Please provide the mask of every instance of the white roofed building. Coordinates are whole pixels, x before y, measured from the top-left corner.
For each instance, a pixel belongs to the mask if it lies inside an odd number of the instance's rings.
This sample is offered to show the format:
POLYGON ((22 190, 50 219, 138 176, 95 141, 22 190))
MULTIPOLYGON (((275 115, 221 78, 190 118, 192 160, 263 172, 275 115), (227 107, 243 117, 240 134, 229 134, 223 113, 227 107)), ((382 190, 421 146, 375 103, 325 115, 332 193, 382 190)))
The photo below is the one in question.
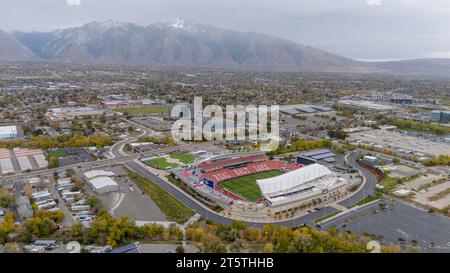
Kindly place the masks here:
POLYGON ((18 135, 17 126, 0 126, 0 140, 5 140, 14 139, 18 137, 18 135))
POLYGON ((115 174, 114 173, 110 171, 100 170, 95 170, 91 171, 84 173, 84 175, 88 180, 100 177, 108 177, 115 176, 115 174))
POLYGON ((95 193, 102 194, 116 191, 119 189, 119 185, 115 182, 113 178, 111 178, 115 176, 115 173, 111 171, 101 170, 95 170, 84 173, 84 174, 95 193))
POLYGON ((109 177, 100 177, 89 180, 89 182, 95 192, 99 194, 109 193, 110 192, 117 191, 119 188, 118 184, 111 178, 109 177))
POLYGON ((312 164, 276 177, 256 181, 262 193, 269 208, 269 214, 275 217, 280 214, 290 213, 296 210, 301 210, 307 208, 318 206, 325 203, 337 201, 347 194, 348 182, 344 179, 339 177, 325 166, 318 164, 312 164))

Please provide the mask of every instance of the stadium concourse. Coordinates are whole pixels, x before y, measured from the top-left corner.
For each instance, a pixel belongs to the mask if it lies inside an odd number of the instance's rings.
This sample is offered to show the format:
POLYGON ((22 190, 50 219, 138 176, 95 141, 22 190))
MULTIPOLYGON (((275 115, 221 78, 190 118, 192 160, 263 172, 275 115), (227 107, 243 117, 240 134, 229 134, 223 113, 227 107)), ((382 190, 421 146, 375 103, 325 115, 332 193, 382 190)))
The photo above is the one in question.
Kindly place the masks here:
POLYGON ((275 219, 288 215, 294 216, 296 212, 309 208, 320 206, 327 202, 337 201, 347 195, 348 185, 346 180, 341 178, 326 167, 317 163, 306 166, 299 164, 293 164, 278 160, 271 160, 264 154, 240 154, 223 156, 212 158, 188 169, 173 169, 171 173, 189 187, 189 192, 212 206, 218 205, 229 211, 241 211, 240 215, 247 213, 252 215, 259 214, 275 219))

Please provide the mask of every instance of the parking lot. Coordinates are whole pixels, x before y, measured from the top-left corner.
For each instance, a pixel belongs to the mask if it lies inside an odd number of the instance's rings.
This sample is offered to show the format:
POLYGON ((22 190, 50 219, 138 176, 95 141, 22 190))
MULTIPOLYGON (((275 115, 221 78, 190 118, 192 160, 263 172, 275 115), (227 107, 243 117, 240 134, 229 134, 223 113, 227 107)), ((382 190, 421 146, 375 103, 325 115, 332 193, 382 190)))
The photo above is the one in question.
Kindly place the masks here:
POLYGON ((397 201, 386 209, 384 211, 375 205, 374 209, 379 212, 373 213, 371 208, 363 210, 359 213, 339 219, 339 221, 332 221, 322 226, 325 228, 334 225, 340 230, 348 230, 359 233, 363 233, 381 236, 380 241, 384 244, 411 244, 415 241, 421 248, 422 252, 445 252, 450 253, 450 219, 444 216, 436 214, 430 214, 422 209, 414 207, 401 201, 397 201))
POLYGON ((121 176, 127 171, 121 167, 115 167, 110 169, 117 175, 114 180, 119 186, 119 191, 102 194, 94 193, 88 185, 86 188, 90 194, 94 195, 100 199, 105 209, 109 211, 114 217, 118 218, 122 216, 127 216, 131 219, 137 221, 166 221, 166 217, 156 204, 146 195, 142 193, 138 187, 128 178, 121 176))
POLYGON ((59 165, 60 166, 62 167, 76 164, 81 163, 89 162, 94 160, 92 156, 91 156, 89 152, 82 148, 68 148, 64 149, 66 156, 62 157, 58 159, 59 165))
POLYGON ((158 132, 170 131, 172 127, 172 123, 163 119, 158 117, 144 116, 142 117, 133 117, 131 120, 145 127, 158 132))
POLYGON ((431 140, 414 137, 397 132, 393 132, 381 130, 369 130, 367 131, 354 133, 350 134, 348 140, 351 142, 355 142, 365 144, 374 144, 382 146, 384 148, 388 148, 396 150, 399 152, 406 152, 410 151, 414 152, 423 153, 434 156, 445 155, 445 154, 450 155, 450 145, 443 142, 434 142, 431 140))

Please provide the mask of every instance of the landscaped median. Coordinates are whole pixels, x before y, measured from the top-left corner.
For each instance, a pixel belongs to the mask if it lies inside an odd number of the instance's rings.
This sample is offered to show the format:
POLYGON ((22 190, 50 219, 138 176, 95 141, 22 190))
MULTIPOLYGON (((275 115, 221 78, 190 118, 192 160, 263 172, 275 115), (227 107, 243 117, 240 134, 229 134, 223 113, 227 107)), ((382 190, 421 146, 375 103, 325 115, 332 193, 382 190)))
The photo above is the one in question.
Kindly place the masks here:
POLYGON ((342 212, 343 211, 338 210, 334 212, 326 215, 322 217, 316 219, 313 221, 317 224, 320 224, 326 220, 327 220, 336 216, 342 212))
POLYGON ((135 173, 129 175, 133 181, 137 184, 140 189, 144 192, 152 199, 168 218, 168 220, 176 222, 180 224, 184 223, 194 215, 194 212, 180 201, 174 197, 169 193, 159 186, 152 181, 135 173))
POLYGON ((362 206, 367 204, 378 200, 379 198, 375 196, 368 196, 359 201, 353 204, 348 207, 350 209, 358 206, 362 206))
MULTIPOLYGON (((375 196, 368 196, 358 201, 347 207, 350 210, 357 207, 361 207, 373 202, 375 202, 379 200, 379 198, 375 196)), ((345 213, 345 211, 338 210, 336 211, 319 218, 315 219, 314 222, 319 225, 326 221, 331 219, 337 216, 342 213, 345 213)))

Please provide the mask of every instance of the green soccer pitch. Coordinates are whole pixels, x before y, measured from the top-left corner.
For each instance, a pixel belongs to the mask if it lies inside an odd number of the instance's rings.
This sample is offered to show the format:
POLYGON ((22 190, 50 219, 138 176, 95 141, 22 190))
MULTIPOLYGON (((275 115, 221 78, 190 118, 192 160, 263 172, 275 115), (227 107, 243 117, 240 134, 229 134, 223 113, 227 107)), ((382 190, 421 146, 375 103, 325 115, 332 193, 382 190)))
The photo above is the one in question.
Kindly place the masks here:
POLYGON ((264 172, 242 177, 219 183, 219 186, 223 187, 231 192, 236 194, 249 201, 253 202, 261 198, 262 196, 261 192, 258 185, 257 185, 256 181, 260 179, 265 179, 278 176, 284 174, 284 172, 277 170, 272 171, 264 172))

